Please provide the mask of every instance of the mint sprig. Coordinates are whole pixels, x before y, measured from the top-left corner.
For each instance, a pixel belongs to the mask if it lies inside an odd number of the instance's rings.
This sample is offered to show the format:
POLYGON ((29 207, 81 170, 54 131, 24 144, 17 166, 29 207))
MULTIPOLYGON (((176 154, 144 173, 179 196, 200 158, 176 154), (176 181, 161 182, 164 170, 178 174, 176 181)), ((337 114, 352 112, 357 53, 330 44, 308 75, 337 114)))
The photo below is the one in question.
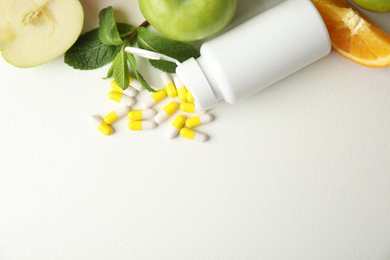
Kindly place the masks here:
MULTIPOLYGON (((107 74, 103 79, 114 78, 120 88, 125 89, 129 86, 130 69, 145 89, 151 92, 156 92, 146 81, 138 70, 136 60, 133 54, 125 52, 124 48, 128 46, 133 46, 137 44, 141 48, 161 53, 174 58, 182 62, 192 57, 196 58, 200 56, 199 51, 189 44, 181 42, 174 41, 151 32, 144 27, 148 25, 147 20, 135 29, 132 25, 121 23, 116 23, 114 15, 113 8, 110 6, 103 9, 99 14, 99 28, 94 29, 80 36, 76 42, 65 54, 65 63, 76 69, 85 70, 90 70, 100 68, 112 62, 107 74)), ((151 65, 163 71, 174 73, 176 68, 176 64, 165 61, 151 61, 151 65)))

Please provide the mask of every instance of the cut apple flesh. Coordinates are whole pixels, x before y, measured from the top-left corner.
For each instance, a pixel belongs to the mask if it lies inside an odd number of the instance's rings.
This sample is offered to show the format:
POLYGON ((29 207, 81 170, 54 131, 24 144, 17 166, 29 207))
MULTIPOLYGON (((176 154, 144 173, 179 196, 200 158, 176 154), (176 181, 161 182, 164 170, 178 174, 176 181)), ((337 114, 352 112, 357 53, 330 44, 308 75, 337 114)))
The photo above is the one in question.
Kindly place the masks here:
POLYGON ((59 56, 72 46, 80 34, 82 29, 84 17, 83 9, 79 0, 0 0, 0 47, 1 53, 5 60, 11 64, 18 67, 31 67, 43 64, 59 56))

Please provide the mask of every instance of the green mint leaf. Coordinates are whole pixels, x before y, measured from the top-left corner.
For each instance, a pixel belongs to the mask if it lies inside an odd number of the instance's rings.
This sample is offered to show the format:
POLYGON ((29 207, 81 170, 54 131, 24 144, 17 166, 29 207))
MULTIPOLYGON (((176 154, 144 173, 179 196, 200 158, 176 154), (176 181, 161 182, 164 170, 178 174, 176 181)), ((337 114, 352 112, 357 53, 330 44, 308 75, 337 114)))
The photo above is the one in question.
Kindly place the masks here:
POLYGON ((117 45, 122 44, 122 40, 115 21, 113 9, 110 5, 109 7, 106 8, 101 10, 99 14, 99 26, 98 32, 99 38, 103 44, 108 45, 117 45))
POLYGON ((130 77, 128 65, 127 60, 126 53, 123 48, 122 48, 120 52, 117 55, 113 62, 112 67, 112 73, 116 82, 120 88, 125 89, 129 86, 130 82, 130 77))
POLYGON ((107 79, 112 77, 113 76, 113 72, 114 68, 113 63, 112 63, 107 73, 106 77, 103 77, 103 79, 107 79))
MULTIPOLYGON (((176 59, 181 62, 183 62, 188 59, 192 57, 197 58, 200 56, 200 52, 194 47, 188 43, 175 41, 158 35, 154 33, 149 31, 143 27, 137 27, 138 32, 137 41, 139 47, 148 50, 160 53, 171 57, 176 59)), ((170 73, 174 73, 177 65, 171 62, 158 60, 150 60, 150 63, 155 67, 159 69, 170 73)))
POLYGON ((98 36, 98 29, 95 29, 80 36, 76 42, 65 54, 65 63, 72 67, 76 69, 85 70, 90 70, 99 68, 113 61, 113 60, 122 47, 118 46, 110 45, 112 46, 105 45, 101 42, 98 36))
MULTIPOLYGON (((72 67, 76 69, 85 70, 91 70, 99 68, 113 61, 116 56, 119 52, 122 46, 120 45, 115 46, 113 45, 104 45, 100 40, 98 36, 98 29, 94 29, 80 36, 73 46, 66 52, 64 57, 65 63, 72 67)), ((125 37, 130 34, 133 29, 134 28, 130 25, 118 23, 117 27, 122 37, 125 37)))
POLYGON ((138 72, 137 67, 136 59, 135 59, 134 55, 130 53, 125 53, 127 54, 127 58, 129 62, 130 66, 139 82, 141 83, 144 88, 150 92, 155 92, 157 91, 152 88, 150 86, 145 80, 142 75, 138 72))

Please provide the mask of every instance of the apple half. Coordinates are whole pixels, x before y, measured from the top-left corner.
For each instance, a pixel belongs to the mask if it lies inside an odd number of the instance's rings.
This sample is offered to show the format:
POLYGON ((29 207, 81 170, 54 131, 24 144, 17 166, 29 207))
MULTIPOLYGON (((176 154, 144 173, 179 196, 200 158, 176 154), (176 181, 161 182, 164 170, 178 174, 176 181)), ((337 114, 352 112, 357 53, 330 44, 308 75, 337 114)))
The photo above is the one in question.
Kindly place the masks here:
POLYGON ((83 8, 79 0, 0 0, 0 50, 3 57, 7 62, 17 67, 25 68, 37 66, 45 63, 65 53, 73 44, 77 39, 81 32, 83 26, 84 18, 83 8))
POLYGON ((216 33, 223 29, 231 20, 234 16, 237 4, 237 0, 139 0, 139 6, 143 15, 152 26, 163 35, 173 40, 182 41, 193 41, 203 39, 216 33))

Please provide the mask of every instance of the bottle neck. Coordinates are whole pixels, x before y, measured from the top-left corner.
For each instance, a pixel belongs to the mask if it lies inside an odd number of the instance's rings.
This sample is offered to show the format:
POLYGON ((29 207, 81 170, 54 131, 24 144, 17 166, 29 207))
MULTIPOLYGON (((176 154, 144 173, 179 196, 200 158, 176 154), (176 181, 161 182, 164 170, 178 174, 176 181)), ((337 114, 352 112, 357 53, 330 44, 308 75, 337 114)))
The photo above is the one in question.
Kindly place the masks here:
POLYGON ((205 57, 200 56, 200 57, 196 59, 197 62, 207 80, 208 81, 211 88, 215 97, 217 100, 218 101, 222 100, 222 94, 220 90, 219 85, 214 75, 215 75, 214 71, 211 69, 210 69, 209 65, 204 58, 205 57))

